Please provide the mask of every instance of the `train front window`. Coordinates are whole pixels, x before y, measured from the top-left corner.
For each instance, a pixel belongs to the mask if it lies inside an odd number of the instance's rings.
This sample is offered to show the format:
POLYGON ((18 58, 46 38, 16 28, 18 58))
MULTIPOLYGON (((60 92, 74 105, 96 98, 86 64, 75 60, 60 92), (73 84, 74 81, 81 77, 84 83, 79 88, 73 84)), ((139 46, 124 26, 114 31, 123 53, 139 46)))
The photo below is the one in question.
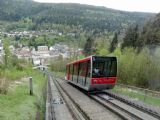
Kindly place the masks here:
POLYGON ((92 75, 93 78, 100 77, 115 77, 117 74, 117 63, 116 59, 102 58, 104 59, 93 59, 93 62, 92 75))

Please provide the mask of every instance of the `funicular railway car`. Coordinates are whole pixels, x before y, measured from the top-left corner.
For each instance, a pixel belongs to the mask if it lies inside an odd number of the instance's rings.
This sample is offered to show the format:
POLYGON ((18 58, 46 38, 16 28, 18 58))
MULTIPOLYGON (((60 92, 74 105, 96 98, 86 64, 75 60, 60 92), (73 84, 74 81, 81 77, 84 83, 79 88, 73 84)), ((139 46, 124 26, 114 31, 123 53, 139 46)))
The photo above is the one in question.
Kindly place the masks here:
POLYGON ((83 58, 85 59, 75 61, 66 65, 66 80, 88 91, 101 90, 107 89, 111 89, 114 87, 117 80, 117 61, 116 57, 112 57, 96 56, 89 56, 91 57, 83 58))

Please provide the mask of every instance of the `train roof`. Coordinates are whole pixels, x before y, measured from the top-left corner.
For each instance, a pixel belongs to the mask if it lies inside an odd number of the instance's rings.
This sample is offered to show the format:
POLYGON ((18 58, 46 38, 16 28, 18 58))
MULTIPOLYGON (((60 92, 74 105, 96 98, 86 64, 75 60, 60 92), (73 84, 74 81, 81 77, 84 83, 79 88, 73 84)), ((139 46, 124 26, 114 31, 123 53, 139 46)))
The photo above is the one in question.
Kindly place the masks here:
POLYGON ((79 63, 80 62, 84 62, 90 60, 92 56, 91 56, 78 60, 76 60, 67 64, 67 65, 72 64, 79 63))
POLYGON ((80 63, 81 62, 85 62, 89 60, 92 60, 90 59, 94 56, 97 57, 106 57, 111 58, 115 58, 117 57, 109 56, 99 56, 94 55, 90 56, 89 56, 85 58, 78 60, 76 60, 67 64, 67 65, 72 64, 80 63))

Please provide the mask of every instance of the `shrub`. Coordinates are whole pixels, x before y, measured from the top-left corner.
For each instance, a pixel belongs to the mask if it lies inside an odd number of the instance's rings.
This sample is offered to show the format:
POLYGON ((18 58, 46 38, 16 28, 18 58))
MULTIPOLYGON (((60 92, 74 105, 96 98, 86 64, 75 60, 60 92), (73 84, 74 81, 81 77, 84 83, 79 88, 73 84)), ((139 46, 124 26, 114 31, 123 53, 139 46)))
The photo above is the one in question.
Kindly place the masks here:
POLYGON ((0 78, 0 94, 7 94, 9 83, 8 79, 4 78, 0 78))
POLYGON ((117 56, 118 58, 118 72, 119 82, 126 84, 134 85, 147 88, 151 86, 149 81, 156 79, 160 79, 160 75, 159 74, 160 68, 158 65, 158 61, 155 61, 152 56, 150 56, 149 52, 147 49, 143 49, 140 53, 136 53, 138 52, 134 49, 132 48, 125 48, 121 53, 120 49, 116 49, 113 54, 117 56))

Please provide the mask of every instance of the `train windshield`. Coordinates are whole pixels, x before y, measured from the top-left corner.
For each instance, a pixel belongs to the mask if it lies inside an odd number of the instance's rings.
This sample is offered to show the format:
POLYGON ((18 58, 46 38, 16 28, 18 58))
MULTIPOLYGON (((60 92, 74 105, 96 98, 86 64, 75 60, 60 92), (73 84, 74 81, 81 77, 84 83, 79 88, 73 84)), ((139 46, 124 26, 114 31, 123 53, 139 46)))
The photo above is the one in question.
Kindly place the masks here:
POLYGON ((93 78, 100 77, 116 77, 117 73, 117 61, 115 57, 95 57, 94 55, 93 60, 92 76, 93 78))

